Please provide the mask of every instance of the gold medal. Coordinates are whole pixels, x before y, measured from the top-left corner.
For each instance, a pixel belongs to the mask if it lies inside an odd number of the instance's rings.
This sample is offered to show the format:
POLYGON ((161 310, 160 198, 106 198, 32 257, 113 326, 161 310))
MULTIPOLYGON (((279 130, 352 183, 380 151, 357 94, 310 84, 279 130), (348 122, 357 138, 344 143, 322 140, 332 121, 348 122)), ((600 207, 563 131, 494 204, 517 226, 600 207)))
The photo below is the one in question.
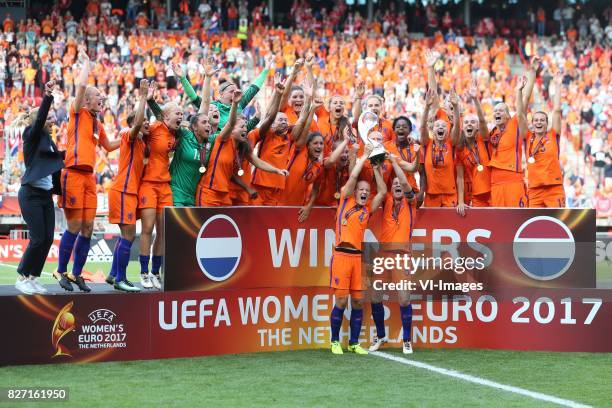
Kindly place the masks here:
POLYGON ((205 166, 201 166, 200 168, 199 166, 199 171, 200 173, 204 173, 206 171, 206 167, 205 166))
POLYGON ((171 159, 174 157, 174 151, 169 151, 168 154, 168 158, 171 159))
POLYGON ((338 198, 339 200, 341 196, 340 192, 335 192, 334 197, 334 198, 338 200, 338 198))
POLYGON ((480 164, 477 167, 477 171, 480 172, 482 172, 484 170, 484 166, 480 164))
POLYGON ((239 169, 237 173, 239 177, 242 177, 244 175, 244 171, 243 169, 239 169))
POLYGON ((148 164, 149 160, 148 158, 144 158, 143 160, 143 164, 146 165, 148 164))
POLYGON ((531 157, 529 157, 527 161, 528 161, 529 164, 531 164, 535 163, 535 159, 532 155, 531 157))
POLYGON ((346 226, 348 223, 347 219, 343 219, 342 224, 342 225, 346 226))

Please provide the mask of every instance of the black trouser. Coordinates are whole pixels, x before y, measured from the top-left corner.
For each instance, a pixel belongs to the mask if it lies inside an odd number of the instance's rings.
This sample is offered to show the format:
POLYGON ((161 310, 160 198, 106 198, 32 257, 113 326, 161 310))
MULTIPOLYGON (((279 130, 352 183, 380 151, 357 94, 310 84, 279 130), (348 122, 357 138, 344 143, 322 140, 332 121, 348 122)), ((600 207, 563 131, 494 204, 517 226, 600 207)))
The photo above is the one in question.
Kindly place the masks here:
POLYGON ((29 229, 30 240, 16 272, 24 276, 40 276, 48 254, 53 242, 55 219, 54 205, 51 192, 27 185, 22 185, 18 193, 18 199, 22 215, 29 229))

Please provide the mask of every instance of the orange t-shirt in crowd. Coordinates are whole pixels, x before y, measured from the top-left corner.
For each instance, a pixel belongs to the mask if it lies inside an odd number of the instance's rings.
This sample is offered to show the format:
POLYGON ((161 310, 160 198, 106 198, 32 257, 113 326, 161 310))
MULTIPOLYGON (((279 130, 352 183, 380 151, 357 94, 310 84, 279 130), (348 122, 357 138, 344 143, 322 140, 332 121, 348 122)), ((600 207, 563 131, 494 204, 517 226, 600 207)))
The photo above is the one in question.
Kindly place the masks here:
POLYGON ((143 161, 146 144, 143 140, 137 137, 131 141, 130 138, 130 129, 127 128, 120 131, 119 136, 121 140, 120 147, 119 163, 118 172, 111 187, 111 189, 130 194, 137 194, 145 165, 143 161))
POLYGON ((235 145, 234 139, 230 138, 224 141, 219 138, 215 139, 214 145, 209 156, 209 164, 207 169, 200 181, 200 186, 220 192, 229 192, 229 188, 232 176, 237 169, 235 145))
POLYGON ((98 141, 93 134, 97 134, 99 139, 103 140, 107 138, 104 128, 101 122, 91 114, 91 112, 85 108, 80 108, 78 113, 74 113, 74 105, 71 105, 69 111, 69 117, 67 129, 67 134, 65 164, 66 168, 73 168, 93 172, 96 161, 96 148, 98 141))
POLYGON ((528 179, 528 187, 531 188, 563 184, 563 177, 559 160, 559 135, 551 128, 541 139, 534 135, 532 132, 528 131, 526 137, 527 145, 526 145, 528 157, 534 157, 535 163, 527 163, 528 179))
POLYGON ((476 138, 476 146, 464 146, 457 154, 459 163, 463 164, 464 170, 464 177, 466 181, 470 183, 470 190, 472 195, 479 195, 491 192, 491 171, 489 165, 489 150, 479 134, 476 138), (479 163, 482 167, 482 171, 478 171, 479 163))
POLYGON ((491 159, 489 164, 492 169, 491 185, 510 181, 522 181, 522 159, 521 136, 519 131, 518 118, 515 114, 507 123, 502 133, 496 126, 489 134, 489 144, 491 151, 491 159), (498 172, 493 169, 505 170, 505 172, 498 172))
MULTIPOLYGON (((286 169, 289 161, 290 151, 291 136, 290 132, 285 135, 277 135, 272 131, 268 131, 265 136, 261 136, 258 129, 254 129, 254 139, 260 143, 258 157, 279 169, 286 169)), ((252 184, 270 188, 284 189, 286 181, 285 176, 270 173, 255 169, 252 179, 252 184)))
POLYGON ((406 198, 402 197, 396 206, 393 195, 390 191, 386 196, 383 211, 381 237, 380 241, 383 243, 409 243, 411 238, 413 222, 414 210, 406 198))
POLYGON ((150 149, 150 155, 148 159, 148 163, 144 169, 143 181, 156 182, 164 182, 168 183, 171 179, 169 171, 169 155, 175 144, 175 137, 168 128, 162 121, 157 121, 149 126, 148 144, 150 149))
POLYGON ((370 214, 370 208, 367 204, 363 206, 357 205, 353 193, 349 196, 342 194, 340 200, 335 219, 335 234, 336 232, 335 246, 339 246, 342 243, 347 243, 356 249, 361 250, 365 232, 368 222, 370 214))
POLYGON ((456 193, 456 186, 454 162, 454 149, 448 137, 441 147, 429 139, 425 147, 424 162, 427 181, 427 188, 426 192, 430 194, 452 194, 456 193))
MULTIPOLYGON (((394 141, 389 141, 384 143, 384 147, 388 152, 393 154, 400 159, 409 163, 413 162, 417 154, 414 150, 415 143, 409 143, 408 147, 402 148, 400 149, 394 141)), ((415 193, 419 192, 419 188, 413 172, 404 172, 412 188, 415 193)))
POLYGON ((311 160, 308 154, 308 150, 305 146, 301 148, 294 148, 287 168, 289 172, 285 188, 281 193, 279 200, 279 205, 299 206, 305 203, 307 193, 315 182, 320 179, 323 167, 319 160, 311 160))

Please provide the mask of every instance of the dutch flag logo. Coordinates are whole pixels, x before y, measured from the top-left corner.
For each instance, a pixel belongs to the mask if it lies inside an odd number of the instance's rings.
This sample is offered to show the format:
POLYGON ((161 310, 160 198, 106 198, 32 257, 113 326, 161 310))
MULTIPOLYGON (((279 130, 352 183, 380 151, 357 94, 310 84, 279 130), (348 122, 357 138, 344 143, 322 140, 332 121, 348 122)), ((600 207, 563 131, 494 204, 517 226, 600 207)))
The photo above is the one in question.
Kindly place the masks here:
POLYGON ((552 217, 544 216, 538 216, 530 219, 523 223, 517 231, 514 239, 513 250, 515 261, 523 273, 534 279, 544 281, 555 279, 563 275, 569 268, 574 260, 575 250, 575 241, 569 228, 562 222, 552 217))
POLYGON ((196 254, 199 266, 206 277, 214 281, 224 281, 231 277, 239 265, 242 251, 242 244, 240 232, 234 220, 227 216, 222 214, 218 214, 208 219, 202 226, 199 232, 196 244, 196 254))

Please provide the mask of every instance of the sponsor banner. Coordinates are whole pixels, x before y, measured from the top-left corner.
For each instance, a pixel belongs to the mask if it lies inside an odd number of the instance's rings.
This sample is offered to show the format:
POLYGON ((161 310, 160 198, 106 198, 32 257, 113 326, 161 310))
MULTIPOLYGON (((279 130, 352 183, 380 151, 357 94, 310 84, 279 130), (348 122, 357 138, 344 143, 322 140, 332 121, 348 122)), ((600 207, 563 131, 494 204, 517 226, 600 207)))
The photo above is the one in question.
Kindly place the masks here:
MULTIPOLYGON (((84 362, 200 356, 220 354, 322 348, 329 347, 329 316, 334 300, 328 289, 316 287, 282 288, 180 292, 162 292, 134 295, 106 294, 42 296, 0 296, 1 320, 6 333, 1 339, 0 364, 84 362)), ((411 339, 415 348, 475 348, 560 351, 612 352, 612 290, 524 289, 513 290, 511 299, 501 300, 491 295, 467 294, 436 301, 423 297, 412 299, 414 320, 411 339)), ((388 301, 385 305, 385 320, 390 339, 390 347, 400 347, 402 338, 398 304, 388 301)), ((367 303, 360 340, 366 345, 374 338, 375 331, 367 303)), ((346 344, 349 334, 347 309, 340 339, 346 344)))
MULTIPOLYGON (((225 208, 170 208, 166 210, 165 290, 180 290, 239 289, 304 286, 329 286, 329 266, 335 238, 334 228, 335 210, 328 208, 314 208, 305 223, 297 223, 297 209, 285 207, 229 207, 225 208)), ((486 268, 483 272, 498 287, 570 287, 584 288, 595 287, 595 210, 547 209, 471 209, 463 218, 452 209, 437 209, 427 208, 418 210, 414 221, 412 247, 413 253, 420 251, 434 257, 447 256, 467 256, 484 259, 486 268)), ((381 222, 380 211, 371 219, 365 238, 366 242, 377 242, 381 222)))

